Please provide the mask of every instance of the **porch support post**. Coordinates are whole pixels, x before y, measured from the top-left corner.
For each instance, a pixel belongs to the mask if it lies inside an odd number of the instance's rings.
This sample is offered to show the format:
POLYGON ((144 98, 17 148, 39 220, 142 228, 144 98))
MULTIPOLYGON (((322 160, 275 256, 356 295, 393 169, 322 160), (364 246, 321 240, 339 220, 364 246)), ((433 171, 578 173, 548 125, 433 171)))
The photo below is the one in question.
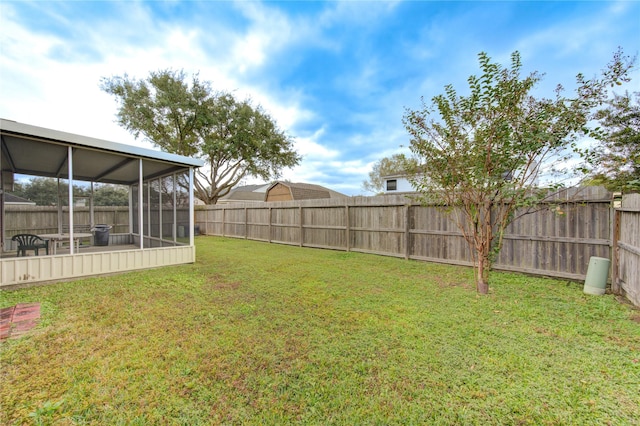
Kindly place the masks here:
POLYGON ((70 254, 73 255, 75 251, 74 243, 74 220, 73 215, 74 211, 73 204, 73 150, 70 145, 68 148, 68 195, 69 217, 69 238, 70 254))
POLYGON ((194 203, 194 171, 193 167, 189 167, 189 245, 192 246, 194 245, 194 220, 195 216, 194 203))
POLYGON ((91 229, 95 226, 95 222, 94 201, 94 183, 92 180, 91 184, 90 193, 90 200, 89 198, 90 206, 89 204, 90 210, 90 229, 91 229))
POLYGON ((63 232, 63 214, 62 199, 60 183, 60 178, 58 175, 57 180, 57 208, 58 212, 57 223, 57 233, 62 234, 63 232))
POLYGON ((138 211, 139 233, 140 240, 139 243, 140 249, 144 249, 144 224, 143 217, 144 219, 143 205, 144 207, 143 200, 143 161, 141 157, 139 160, 139 180, 138 203, 138 211))
POLYGON ((147 209, 146 207, 148 223, 147 224, 147 234, 149 238, 149 244, 151 247, 151 239, 152 233, 151 224, 152 220, 151 219, 152 215, 151 204, 151 191, 152 193, 151 183, 151 179, 148 184, 147 191, 146 202, 147 200, 147 209))
POLYGON ((172 176, 172 180, 173 188, 172 187, 173 198, 172 202, 173 208, 173 222, 172 226, 173 238, 174 246, 177 242, 177 192, 178 188, 177 183, 178 176, 175 172, 172 176))
POLYGON ((158 185, 158 206, 159 212, 158 210, 159 220, 159 234, 161 248, 163 245, 163 201, 162 194, 163 182, 164 176, 157 179, 158 185))
POLYGON ((128 230, 129 234, 133 234, 133 185, 129 185, 128 202, 128 219, 129 217, 128 230))

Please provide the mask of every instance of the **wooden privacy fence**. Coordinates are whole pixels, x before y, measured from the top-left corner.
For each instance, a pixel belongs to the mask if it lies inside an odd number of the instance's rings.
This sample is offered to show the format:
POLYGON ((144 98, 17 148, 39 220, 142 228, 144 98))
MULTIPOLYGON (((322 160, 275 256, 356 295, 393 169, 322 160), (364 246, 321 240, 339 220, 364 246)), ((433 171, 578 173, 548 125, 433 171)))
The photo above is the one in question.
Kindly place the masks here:
MULTIPOLYGON (((58 232, 58 208, 54 206, 6 205, 4 214, 3 223, 5 241, 4 248, 15 249, 11 243, 11 237, 16 234, 22 233, 45 234, 58 232)), ((95 206, 93 224, 91 220, 90 207, 77 207, 73 209, 75 232, 89 232, 91 225, 103 224, 111 226, 110 231, 112 235, 129 234, 129 208, 125 206, 95 206)), ((188 237, 189 215, 188 207, 182 205, 174 211, 173 207, 162 208, 162 215, 158 209, 145 209, 145 233, 152 237, 168 236, 176 232, 178 238, 188 237), (175 214, 177 227, 174 232, 174 212, 175 214)), ((63 232, 68 232, 69 211, 68 207, 63 207, 61 219, 63 232)), ((137 227, 137 217, 133 217, 135 227, 137 227)))
POLYGON ((614 293, 624 293, 633 304, 640 307, 640 194, 632 194, 624 198, 622 202, 622 208, 616 209, 614 214, 613 233, 612 268, 612 289, 614 293))
MULTIPOLYGON (((196 222, 202 233, 301 246, 360 252, 471 266, 469 249, 461 233, 450 219, 447 210, 437 206, 423 206, 402 195, 372 197, 355 197, 343 199, 311 200, 292 202, 235 204, 220 206, 202 206, 196 208, 196 222)), ((579 280, 585 279, 590 256, 610 258, 612 217, 611 194, 601 188, 568 189, 536 211, 520 217, 509 226, 504 237, 504 245, 494 266, 498 269, 579 280)))
MULTIPOLYGON (((59 212, 57 207, 53 206, 5 205, 5 208, 2 227, 4 235, 2 250, 16 250, 16 244, 10 240, 12 236, 20 233, 45 234, 58 233, 58 218, 59 212)), ((112 240, 114 235, 129 232, 129 207, 111 206, 94 206, 94 224, 106 224, 111 226, 112 240)), ((89 232, 91 228, 90 211, 89 207, 76 207, 74 209, 74 232, 89 232)), ((62 214, 62 232, 68 232, 69 211, 68 207, 63 207, 62 214)))
MULTIPOLYGON (((58 208, 54 206, 5 205, 4 228, 5 238, 9 240, 12 235, 20 233, 27 233, 42 234, 58 232, 58 208)), ((106 207, 96 206, 94 210, 94 224, 107 224, 112 226, 111 233, 122 233, 129 232, 129 207, 110 206, 106 207)), ((87 227, 91 224, 89 207, 74 207, 74 225, 87 227)), ((68 224, 69 216, 68 207, 63 207, 62 225, 68 224)))

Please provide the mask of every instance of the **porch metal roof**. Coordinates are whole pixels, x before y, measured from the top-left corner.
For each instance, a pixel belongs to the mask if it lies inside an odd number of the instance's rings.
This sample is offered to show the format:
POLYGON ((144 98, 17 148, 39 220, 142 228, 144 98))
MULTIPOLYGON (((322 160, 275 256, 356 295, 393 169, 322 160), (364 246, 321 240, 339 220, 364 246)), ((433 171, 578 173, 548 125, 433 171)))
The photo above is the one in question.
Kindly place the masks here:
POLYGON ((143 176, 146 180, 191 168, 204 166, 203 160, 118 143, 59 131, 16 122, 0 118, 1 158, 1 170, 21 174, 68 179, 68 147, 72 147, 73 165, 73 180, 130 185, 139 181, 139 169, 138 158, 143 160, 143 176))

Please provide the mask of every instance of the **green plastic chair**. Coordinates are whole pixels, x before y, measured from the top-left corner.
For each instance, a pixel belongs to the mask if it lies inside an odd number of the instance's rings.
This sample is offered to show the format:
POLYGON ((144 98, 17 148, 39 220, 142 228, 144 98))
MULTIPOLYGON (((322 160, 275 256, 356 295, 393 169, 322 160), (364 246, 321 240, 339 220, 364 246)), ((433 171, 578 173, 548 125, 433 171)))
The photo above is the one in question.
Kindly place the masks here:
POLYGON ((12 241, 16 241, 18 244, 18 256, 26 256, 26 250, 33 250, 37 257, 40 249, 45 249, 47 256, 49 253, 49 241, 43 239, 37 235, 31 234, 17 234, 12 237, 12 241))

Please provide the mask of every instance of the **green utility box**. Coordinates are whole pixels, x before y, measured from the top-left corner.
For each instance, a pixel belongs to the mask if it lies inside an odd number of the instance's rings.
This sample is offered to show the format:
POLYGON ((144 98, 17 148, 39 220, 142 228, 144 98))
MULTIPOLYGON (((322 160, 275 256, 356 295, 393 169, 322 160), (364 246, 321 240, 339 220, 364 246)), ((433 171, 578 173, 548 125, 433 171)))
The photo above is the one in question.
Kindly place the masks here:
POLYGON ((584 285, 584 294, 601 295, 605 294, 607 281, 609 273, 610 261, 608 258, 594 257, 590 258, 588 269, 584 285))

